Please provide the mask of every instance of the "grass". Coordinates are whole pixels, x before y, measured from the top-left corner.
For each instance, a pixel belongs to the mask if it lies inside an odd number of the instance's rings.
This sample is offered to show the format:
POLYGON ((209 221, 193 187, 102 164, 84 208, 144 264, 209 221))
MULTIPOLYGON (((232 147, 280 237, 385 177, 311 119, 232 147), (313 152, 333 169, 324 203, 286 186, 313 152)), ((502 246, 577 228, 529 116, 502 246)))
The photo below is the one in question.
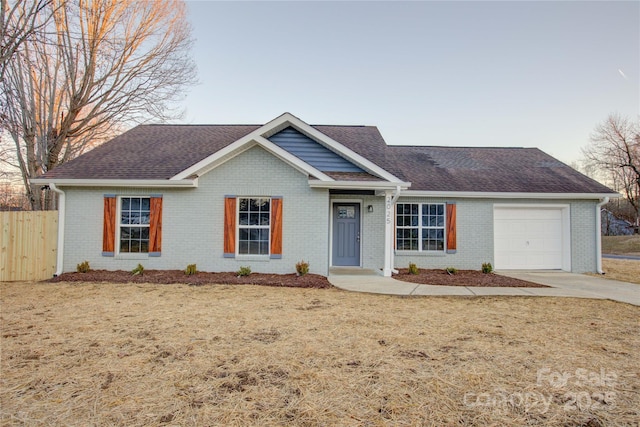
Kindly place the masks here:
POLYGON ((640 260, 623 260, 607 258, 602 258, 603 271, 606 273, 604 277, 610 279, 623 281, 640 284, 640 260))
POLYGON ((490 297, 484 298, 409 298, 350 293, 334 289, 269 288, 252 286, 206 286, 131 284, 0 284, 0 322, 2 357, 0 363, 0 425, 119 425, 136 426, 159 425, 299 426, 458 425, 637 425, 640 414, 640 307, 607 301, 561 298, 490 297))
POLYGON ((625 236, 602 236, 602 252, 610 254, 619 254, 636 255, 640 256, 640 235, 629 235, 625 236))

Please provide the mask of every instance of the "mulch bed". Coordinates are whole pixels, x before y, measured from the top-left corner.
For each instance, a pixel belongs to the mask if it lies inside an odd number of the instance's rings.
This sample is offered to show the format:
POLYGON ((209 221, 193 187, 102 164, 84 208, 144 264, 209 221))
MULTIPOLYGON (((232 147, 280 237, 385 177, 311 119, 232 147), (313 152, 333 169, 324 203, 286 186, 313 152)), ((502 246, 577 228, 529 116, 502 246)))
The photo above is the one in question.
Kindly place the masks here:
POLYGON ((422 284, 457 286, 480 287, 529 287, 544 288, 548 286, 491 273, 487 274, 477 270, 459 270, 454 274, 449 274, 445 269, 420 269, 418 274, 410 274, 407 269, 399 269, 399 274, 393 276, 395 279, 407 282, 422 284))
POLYGON ((217 273, 205 272, 199 272, 193 275, 187 275, 181 270, 144 270, 143 275, 134 275, 128 271, 93 270, 86 273, 69 272, 48 280, 50 282, 94 282, 176 284, 200 285, 211 284, 246 284, 283 287, 312 288, 329 288, 333 287, 324 276, 313 274, 307 274, 301 277, 294 274, 272 274, 252 273, 248 276, 238 277, 236 273, 228 272, 217 273))
MULTIPOLYGON (((301 277, 294 274, 274 274, 252 273, 248 276, 238 277, 237 273, 229 272, 216 273, 210 272, 199 272, 193 275, 187 275, 181 270, 145 270, 143 275, 134 275, 128 271, 92 270, 86 273, 70 272, 48 280, 48 282, 94 282, 127 283, 182 284, 194 285, 219 284, 240 285, 245 284, 282 287, 313 288, 329 288, 333 287, 325 277, 317 274, 307 274, 301 277)), ((443 269, 420 269, 417 275, 408 274, 408 269, 399 269, 400 273, 392 277, 398 280, 421 284, 459 286, 484 287, 548 287, 543 285, 495 274, 484 274, 480 271, 472 270, 458 270, 456 274, 449 274, 443 269)))

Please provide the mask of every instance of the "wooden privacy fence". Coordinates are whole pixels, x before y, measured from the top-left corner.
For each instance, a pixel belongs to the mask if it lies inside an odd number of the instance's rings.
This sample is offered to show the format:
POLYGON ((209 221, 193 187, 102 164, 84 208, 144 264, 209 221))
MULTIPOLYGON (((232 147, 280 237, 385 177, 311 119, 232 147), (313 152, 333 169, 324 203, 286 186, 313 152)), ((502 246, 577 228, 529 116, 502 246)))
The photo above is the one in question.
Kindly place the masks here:
POLYGON ((56 260, 58 211, 28 211, 26 212, 0 212, 0 218, 2 222, 2 230, 0 246, 0 281, 21 281, 44 280, 52 277, 56 269, 56 260))

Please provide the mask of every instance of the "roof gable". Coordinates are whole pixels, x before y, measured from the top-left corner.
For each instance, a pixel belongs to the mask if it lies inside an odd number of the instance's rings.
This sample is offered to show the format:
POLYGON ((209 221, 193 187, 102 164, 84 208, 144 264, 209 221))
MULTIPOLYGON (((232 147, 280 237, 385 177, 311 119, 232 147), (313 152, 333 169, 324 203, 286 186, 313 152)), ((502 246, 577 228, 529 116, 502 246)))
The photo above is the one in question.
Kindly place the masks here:
POLYGON ((200 176, 241 152, 257 144, 264 148, 299 170, 322 181, 329 182, 335 180, 318 169, 275 144, 267 139, 287 128, 291 128, 342 157, 366 172, 392 183, 407 186, 399 178, 363 156, 352 150, 346 145, 333 139, 315 127, 306 123, 289 113, 285 113, 273 120, 241 138, 231 144, 172 177, 171 180, 182 180, 193 175, 200 176))
POLYGON ((268 140, 314 167, 323 172, 360 172, 364 173, 365 171, 314 140, 296 130, 292 127, 288 127, 269 137, 268 140))

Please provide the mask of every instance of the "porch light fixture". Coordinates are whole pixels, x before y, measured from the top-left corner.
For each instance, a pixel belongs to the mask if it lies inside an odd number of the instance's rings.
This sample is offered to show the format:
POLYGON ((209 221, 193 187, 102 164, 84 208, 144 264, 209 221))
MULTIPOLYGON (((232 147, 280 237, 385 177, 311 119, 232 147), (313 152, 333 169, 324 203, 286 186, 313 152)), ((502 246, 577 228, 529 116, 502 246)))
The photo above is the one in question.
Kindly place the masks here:
POLYGON ((368 205, 367 207, 367 211, 370 213, 374 212, 373 211, 373 205, 368 205))

